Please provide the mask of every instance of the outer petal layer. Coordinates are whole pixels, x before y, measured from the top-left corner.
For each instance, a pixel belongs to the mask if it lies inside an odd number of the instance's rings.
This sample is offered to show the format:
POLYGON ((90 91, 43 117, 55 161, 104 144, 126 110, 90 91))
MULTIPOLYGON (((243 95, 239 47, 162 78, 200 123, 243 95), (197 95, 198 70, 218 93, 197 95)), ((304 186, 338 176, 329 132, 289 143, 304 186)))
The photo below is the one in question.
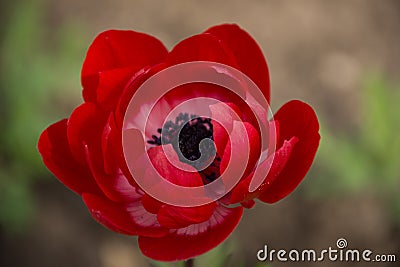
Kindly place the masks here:
POLYGON ((47 168, 65 185, 76 193, 81 194, 85 192, 96 193, 101 193, 93 178, 87 166, 81 165, 74 159, 70 150, 67 138, 67 119, 64 119, 48 127, 40 136, 38 144, 38 149, 47 168))
POLYGON ((319 128, 318 120, 315 113, 311 107, 305 103, 297 100, 286 103, 273 118, 279 122, 280 134, 279 141, 277 147, 281 147, 284 141, 290 139, 294 136, 298 138, 298 141, 291 152, 290 157, 281 173, 259 197, 260 200, 269 203, 273 203, 283 198, 293 191, 302 180, 311 166, 319 144, 320 136, 318 132, 319 128))
POLYGON ((231 51, 241 71, 242 71, 253 80, 263 93, 269 103, 270 97, 270 85, 268 67, 262 52, 258 45, 252 37, 238 26, 233 24, 225 24, 221 25, 215 26, 205 31, 216 37, 222 44, 222 46, 231 51))
POLYGON ((249 192, 249 187, 254 175, 254 171, 247 177, 241 181, 239 183, 231 192, 230 203, 236 203, 250 200, 257 197, 265 191, 268 186, 272 184, 279 175, 282 170, 285 166, 287 162, 290 157, 292 151, 298 140, 297 137, 292 137, 289 141, 285 141, 284 143, 274 155, 272 155, 261 163, 257 168, 270 168, 266 178, 260 186, 253 192, 249 192))
POLYGON ((200 35, 195 35, 184 40, 177 44, 168 55, 166 62, 168 66, 186 62, 195 61, 208 61, 217 62, 235 67, 236 63, 232 55, 223 48, 217 38, 210 34, 198 34, 200 35))
POLYGON ((210 204, 194 207, 180 207, 168 205, 164 205, 158 212, 158 220, 160 224, 168 228, 180 228, 188 226, 192 224, 197 224, 205 221, 209 219, 212 215, 215 210, 216 204, 215 202, 208 203, 210 204))
POLYGON ((68 138, 69 145, 72 153, 75 158, 83 164, 87 164, 86 157, 86 151, 85 146, 90 145, 98 153, 102 154, 101 147, 101 136, 105 126, 107 118, 107 114, 98 108, 98 106, 92 103, 83 103, 75 109, 68 120, 67 134, 68 138))
POLYGON ((122 204, 116 203, 98 196, 90 194, 83 194, 83 200, 94 218, 100 223, 112 230, 118 232, 129 235, 138 235, 158 237, 166 234, 167 230, 159 225, 155 215, 146 211, 141 204, 139 199, 133 202, 122 204))
POLYGON ((162 43, 154 37, 146 34, 133 31, 113 30, 108 30, 98 35, 89 48, 82 69, 82 74, 83 96, 86 101, 95 101, 97 97, 97 89, 100 80, 98 75, 105 71, 130 67, 133 73, 146 66, 151 66, 160 62, 164 59, 168 52, 162 43))
POLYGON ((204 253, 220 244, 222 242, 228 237, 237 225, 242 217, 243 211, 243 207, 237 207, 232 209, 221 206, 218 206, 214 213, 208 221, 198 224, 194 224, 187 227, 171 231, 168 235, 160 238, 153 238, 140 236, 138 240, 140 248, 144 255, 156 260, 165 261, 173 261, 189 259, 204 253))

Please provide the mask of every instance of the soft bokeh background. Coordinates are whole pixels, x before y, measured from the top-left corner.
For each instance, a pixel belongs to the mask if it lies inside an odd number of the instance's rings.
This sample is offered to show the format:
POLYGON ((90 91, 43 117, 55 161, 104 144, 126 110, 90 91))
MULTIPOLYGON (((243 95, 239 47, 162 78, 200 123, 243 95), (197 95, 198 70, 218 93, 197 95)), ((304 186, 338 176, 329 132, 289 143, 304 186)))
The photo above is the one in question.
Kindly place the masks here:
MULTIPOLYGON (((79 197, 68 190, 45 169, 36 150, 36 142, 41 131, 51 123, 68 116, 74 107, 81 102, 80 69, 88 45, 98 33, 108 28, 131 29, 148 33, 158 37, 170 48, 180 40, 223 22, 235 22, 248 31, 260 44, 268 60, 271 71, 272 91, 272 106, 275 111, 285 102, 296 97, 310 103, 316 110, 321 123, 321 145, 314 164, 306 179, 293 194, 275 205, 258 205, 247 212, 238 228, 223 246, 203 256, 197 266, 266 266, 257 262, 256 253, 265 244, 274 249, 310 248, 319 249, 334 247, 337 239, 344 236, 352 248, 371 249, 376 253, 400 255, 400 107, 400 0, 277 1, 207 1, 60 0, 0 1, 0 120, 2 128, 0 134, 0 266, 65 267, 84 266, 119 267, 172 266, 148 261, 138 251, 135 238, 122 236, 105 229, 92 220, 79 197)), ((341 262, 333 263, 325 261, 317 266, 344 266, 341 262)), ((316 263, 286 264, 292 266, 316 266, 316 263)), ((364 266, 365 263, 346 263, 345 266, 364 266)), ((268 266, 284 266, 284 263, 274 262, 268 266)), ((376 266, 399 266, 381 263, 376 266)))

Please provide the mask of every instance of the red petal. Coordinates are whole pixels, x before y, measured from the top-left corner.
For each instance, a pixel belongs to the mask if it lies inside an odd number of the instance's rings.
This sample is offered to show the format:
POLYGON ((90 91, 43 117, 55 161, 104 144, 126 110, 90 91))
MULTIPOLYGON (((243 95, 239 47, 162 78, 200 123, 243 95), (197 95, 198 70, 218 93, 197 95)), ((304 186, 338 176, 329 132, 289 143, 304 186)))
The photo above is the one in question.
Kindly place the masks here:
POLYGON ((260 48, 254 39, 246 32, 236 25, 228 24, 222 24, 224 25, 215 26, 207 30, 206 33, 210 33, 218 39, 226 49, 231 51, 235 58, 240 70, 242 71, 253 80, 263 93, 268 102, 270 101, 270 84, 268 67, 264 56, 260 48))
POLYGON ((86 154, 85 145, 90 144, 95 144, 91 147, 97 148, 99 150, 97 152, 101 154, 101 137, 108 115, 108 114, 100 110, 95 104, 91 103, 84 103, 76 108, 73 112, 68 120, 67 134, 72 154, 77 160, 83 164, 86 164, 86 154))
POLYGON ((146 211, 141 204, 140 200, 135 202, 119 204, 91 194, 84 194, 81 196, 95 220, 102 224, 111 230, 125 234, 132 235, 139 235, 157 237, 163 236, 167 233, 166 229, 161 227, 157 221, 156 215, 146 211))
POLYGON ((192 224, 202 223, 210 218, 214 212, 216 207, 216 202, 212 202, 205 205, 193 207, 179 207, 175 206, 167 205, 162 206, 157 215, 158 220, 161 225, 167 228, 180 228, 188 226, 192 224))
POLYGON ((151 148, 148 151, 148 155, 154 167, 162 177, 175 184, 180 186, 191 187, 202 186, 203 184, 201 176, 198 173, 192 166, 185 164, 185 168, 192 171, 185 171, 174 166, 168 159, 164 153, 167 153, 174 163, 178 163, 179 160, 175 151, 172 147, 172 145, 164 145, 151 148))
POLYGON ((254 167, 260 155, 260 140, 258 132, 250 123, 246 122, 242 122, 234 121, 232 131, 227 143, 224 153, 221 159, 221 166, 220 164, 221 174, 227 168, 228 164, 236 164, 243 165, 243 164, 247 166, 243 174, 244 178, 248 175, 254 167), (235 162, 231 162, 231 153, 237 153, 236 158, 235 162), (247 146, 249 146, 249 155, 246 155, 245 151, 247 146), (246 142, 245 135, 247 136, 248 142, 246 142), (241 123, 243 126, 242 128, 240 125, 241 123))
POLYGON ((121 169, 114 170, 113 174, 108 174, 104 171, 103 160, 102 156, 94 151, 90 153, 90 148, 87 148, 87 160, 90 167, 92 173, 97 183, 106 196, 110 199, 117 202, 130 202, 140 199, 141 195, 137 193, 137 191, 135 187, 129 183, 128 179, 123 173, 121 169))
MULTIPOLYGON (((165 64, 159 64, 152 67, 145 67, 136 72, 130 80, 124 89, 121 96, 115 111, 116 124, 121 128, 124 120, 126 111, 130 102, 131 102, 133 96, 138 88, 148 79, 153 75, 165 68, 165 64)), ((136 108, 140 111, 141 107, 134 107, 136 108)))
MULTIPOLYGON (((118 173, 122 171, 129 183, 136 187, 138 186, 134 181, 126 163, 126 160, 123 153, 122 138, 122 133, 120 128, 116 125, 115 118, 115 114, 111 113, 105 126, 102 135, 102 148, 104 163, 104 169, 105 173, 109 174, 113 174, 118 173)), ((140 133, 136 132, 130 137, 134 138, 134 144, 144 146, 140 133)), ((125 137, 130 136, 131 132, 128 132, 125 137)))
POLYGON ((257 168, 270 168, 268 173, 262 184, 253 192, 249 192, 249 187, 251 182, 254 177, 254 171, 247 177, 241 181, 239 183, 231 192, 230 203, 236 203, 240 202, 247 201, 254 198, 259 196, 269 186, 274 182, 276 178, 284 168, 290 156, 292 151, 298 140, 297 137, 292 137, 289 141, 285 141, 283 146, 276 151, 274 155, 263 161, 257 168))
MULTIPOLYGON (((124 153, 124 159, 129 166, 130 167, 129 171, 134 165, 136 168, 137 160, 144 156, 142 155, 146 152, 145 149, 145 145, 142 133, 139 130, 135 129, 129 129, 124 131, 123 143, 124 153)), ((144 165, 137 165, 138 170, 144 170, 142 171, 144 174, 146 166, 144 165)))
POLYGON ((181 63, 193 61, 209 61, 216 62, 228 65, 233 67, 237 67, 236 63, 232 55, 227 53, 223 47, 220 44, 219 40, 210 34, 199 34, 186 39, 177 44, 168 55, 166 61, 167 65, 175 65, 181 63))
POLYGON ((284 141, 290 139, 294 136, 298 138, 298 142, 293 149, 289 159, 281 173, 267 189, 260 195, 259 199, 268 203, 273 203, 283 198, 293 191, 302 180, 311 166, 319 144, 320 136, 318 132, 319 128, 318 120, 313 109, 305 103, 295 100, 287 103, 278 111, 273 118, 279 122, 279 138, 278 147, 282 146, 284 141))
POLYGON ((218 206, 214 213, 208 221, 198 224, 194 224, 187 227, 176 230, 164 237, 159 238, 155 238, 139 236, 139 246, 144 255, 153 259, 163 261, 171 261, 184 260, 195 257, 210 250, 218 245, 226 239, 236 227, 242 217, 243 211, 243 207, 237 207, 232 209, 221 206, 218 206))
MULTIPOLYGON (((183 206, 192 205, 192 200, 198 203, 204 201, 208 202, 211 200, 205 195, 202 178, 195 168, 185 163, 180 162, 175 151, 170 144, 151 148, 136 159, 128 159, 132 155, 128 155, 127 162, 131 162, 131 166, 132 174, 137 182, 146 193, 160 201, 166 203, 182 204, 183 206), (186 190, 185 187, 194 187, 193 190, 186 190)), ((149 210, 154 210, 153 207, 149 207, 149 210)))
POLYGON ((143 207, 149 212, 155 214, 157 214, 160 209, 164 204, 161 202, 146 194, 144 194, 141 200, 143 207))
POLYGON ((86 192, 91 193, 102 193, 96 184, 87 166, 79 164, 73 157, 70 150, 67 138, 67 119, 64 119, 48 127, 40 136, 38 144, 38 149, 47 168, 64 184, 69 188, 79 194, 86 192))
POLYGON ((239 108, 235 104, 231 103, 216 103, 218 104, 210 105, 209 107, 212 115, 211 115, 213 126, 213 136, 217 151, 221 155, 223 155, 226 145, 229 139, 229 134, 232 130, 233 126, 233 121, 241 119, 242 114, 239 108))
POLYGON ((134 75, 137 70, 135 67, 128 67, 126 68, 116 69, 104 71, 98 73, 98 81, 96 93, 96 97, 97 101, 103 109, 108 110, 113 110, 117 104, 126 85, 130 79, 134 75))
POLYGON ((162 43, 152 36, 142 33, 132 31, 112 30, 108 30, 98 35, 89 48, 82 69, 82 84, 84 88, 83 94, 86 101, 96 101, 96 91, 99 81, 99 73, 104 71, 121 68, 132 67, 133 73, 144 67, 153 65, 163 61, 168 52, 162 43))
POLYGON ((241 202, 241 205, 246 208, 249 209, 253 208, 255 205, 256 204, 254 200, 249 200, 241 202))
POLYGON ((121 130, 116 126, 114 114, 112 113, 108 116, 108 120, 104 128, 101 139, 102 141, 102 149, 104 161, 104 169, 106 173, 112 174, 117 169, 121 168, 121 162, 124 162, 124 158, 122 148, 122 135, 121 130))

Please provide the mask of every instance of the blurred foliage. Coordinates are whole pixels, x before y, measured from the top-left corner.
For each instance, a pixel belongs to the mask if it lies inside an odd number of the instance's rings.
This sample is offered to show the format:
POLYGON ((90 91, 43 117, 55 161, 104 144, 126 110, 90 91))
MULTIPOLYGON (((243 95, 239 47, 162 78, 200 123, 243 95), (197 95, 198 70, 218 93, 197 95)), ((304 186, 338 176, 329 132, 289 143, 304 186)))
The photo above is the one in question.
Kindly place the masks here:
POLYGON ((80 65, 85 52, 84 48, 87 41, 80 37, 78 27, 74 27, 74 23, 66 23, 55 30, 49 28, 48 22, 43 15, 43 9, 40 1, 24 1, 15 4, 7 21, 1 46, 1 60, 0 64, 2 71, 0 75, 1 115, 3 128, 0 134, 1 157, 0 162, 0 225, 4 225, 8 232, 21 232, 30 220, 33 213, 34 205, 32 193, 32 186, 35 179, 49 176, 42 163, 38 154, 36 146, 39 135, 49 123, 66 117, 74 105, 78 102, 80 91, 79 79, 80 65))
POLYGON ((272 267, 272 265, 264 263, 259 263, 254 267, 272 267))
POLYGON ((361 93, 361 122, 357 129, 352 129, 351 135, 347 134, 340 135, 333 129, 328 129, 322 125, 321 130, 321 142, 317 160, 311 174, 314 178, 307 182, 306 193, 312 196, 324 196, 331 194, 337 195, 363 191, 373 193, 387 201, 394 215, 400 223, 400 196, 399 192, 400 184, 400 139, 398 135, 400 131, 400 114, 399 110, 400 94, 400 84, 390 84, 383 75, 374 74, 366 78, 361 93))

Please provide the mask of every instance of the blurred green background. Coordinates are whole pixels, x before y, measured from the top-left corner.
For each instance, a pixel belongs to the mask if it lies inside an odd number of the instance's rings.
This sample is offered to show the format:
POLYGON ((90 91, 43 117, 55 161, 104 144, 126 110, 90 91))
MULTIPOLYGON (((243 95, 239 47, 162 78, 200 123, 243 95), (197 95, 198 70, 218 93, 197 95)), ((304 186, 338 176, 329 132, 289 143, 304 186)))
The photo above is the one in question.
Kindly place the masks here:
MULTIPOLYGON (((0 2, 0 117, 2 128, 0 134, 0 266, 99 266, 108 267, 159 266, 179 266, 152 262, 141 256, 134 239, 109 232, 93 221, 79 198, 61 185, 44 167, 36 149, 37 140, 41 131, 50 124, 69 115, 73 108, 81 102, 80 70, 88 45, 99 32, 109 28, 132 29, 155 35, 170 48, 182 39, 223 22, 235 22, 248 31, 260 44, 269 62, 272 85, 272 107, 274 111, 290 99, 299 98, 309 103, 316 109, 321 125, 321 145, 312 169, 298 189, 285 200, 270 206, 258 204, 254 209, 247 211, 237 230, 222 246, 201 257, 197 266, 284 266, 290 263, 273 262, 268 265, 257 263, 256 252, 266 244, 270 247, 287 249, 326 248, 334 245, 338 238, 345 237, 352 248, 370 249, 377 253, 395 254, 400 258, 400 125, 400 33, 400 2, 395 0, 369 1, 356 0, 324 1, 311 0, 299 1, 255 1, 247 2, 236 0, 227 2, 203 1, 138 1, 19 0, 0 2)), ((297 263, 296 266, 317 266, 316 263, 297 263)), ((325 261, 318 266, 340 266, 325 261)), ((347 263, 346 266, 364 266, 363 263, 347 263)), ((388 264, 380 263, 379 266, 397 266, 388 264)))

